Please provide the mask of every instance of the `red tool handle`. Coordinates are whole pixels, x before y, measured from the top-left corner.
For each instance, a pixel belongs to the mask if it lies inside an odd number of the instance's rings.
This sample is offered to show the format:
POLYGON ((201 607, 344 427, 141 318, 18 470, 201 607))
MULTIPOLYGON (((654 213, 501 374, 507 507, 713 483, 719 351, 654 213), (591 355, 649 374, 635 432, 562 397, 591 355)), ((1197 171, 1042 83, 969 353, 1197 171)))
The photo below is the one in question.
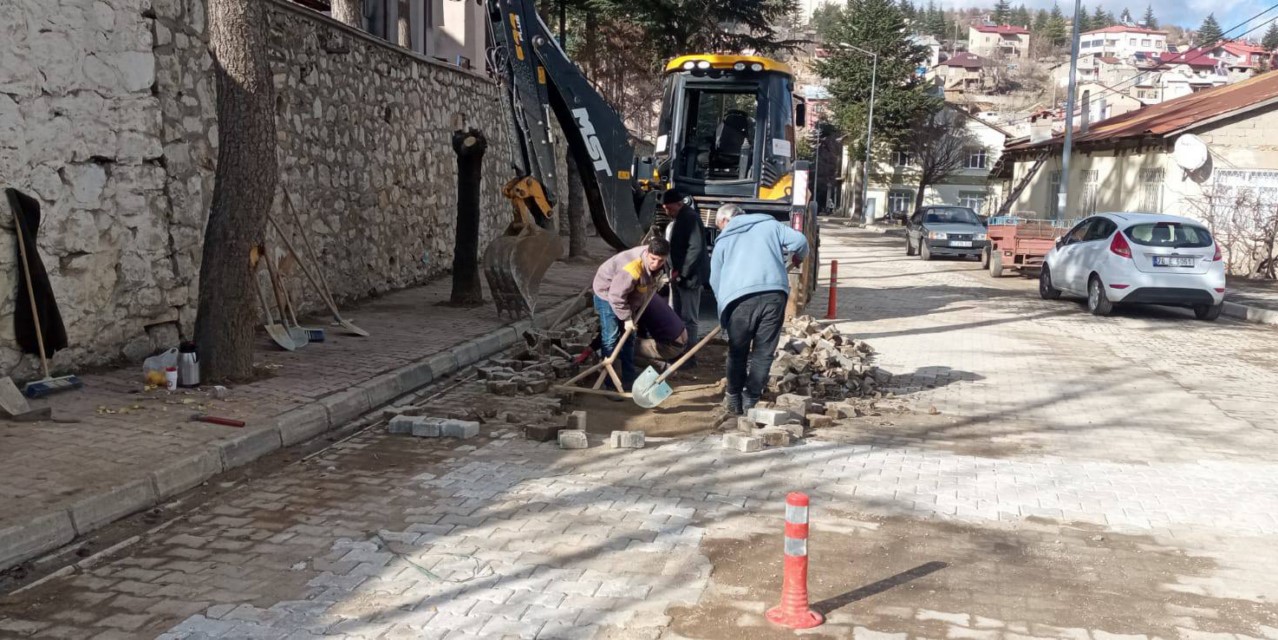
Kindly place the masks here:
POLYGON ((245 422, 233 419, 206 415, 196 415, 193 420, 209 423, 233 427, 245 427, 245 422))

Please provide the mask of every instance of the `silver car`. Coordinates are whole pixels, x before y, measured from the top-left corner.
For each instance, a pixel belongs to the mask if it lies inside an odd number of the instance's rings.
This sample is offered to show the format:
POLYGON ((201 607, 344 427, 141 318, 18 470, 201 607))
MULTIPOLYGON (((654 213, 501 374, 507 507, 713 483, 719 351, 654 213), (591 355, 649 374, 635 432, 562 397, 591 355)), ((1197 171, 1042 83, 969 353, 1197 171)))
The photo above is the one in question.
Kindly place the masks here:
POLYGON ((927 206, 919 209, 907 222, 907 243, 906 252, 908 256, 919 255, 925 260, 930 260, 934 256, 980 257, 988 244, 986 223, 971 209, 966 207, 948 206, 927 206))

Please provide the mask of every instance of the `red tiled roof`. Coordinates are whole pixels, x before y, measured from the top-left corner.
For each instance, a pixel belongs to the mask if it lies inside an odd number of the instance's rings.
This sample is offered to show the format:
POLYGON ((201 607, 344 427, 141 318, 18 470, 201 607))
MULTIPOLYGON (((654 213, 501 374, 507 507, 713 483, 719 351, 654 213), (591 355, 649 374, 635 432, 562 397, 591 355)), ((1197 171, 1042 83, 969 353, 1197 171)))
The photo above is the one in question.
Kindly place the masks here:
MULTIPOLYGON (((1162 137, 1211 120, 1241 112, 1278 100, 1278 73, 1268 72, 1234 84, 1208 89, 1175 99, 1146 107, 1095 123, 1090 128, 1088 132, 1073 138, 1076 144, 1129 138, 1162 137)), ((1020 150, 1060 145, 1062 139, 1058 136, 1050 140, 1037 143, 1020 143, 1009 146, 1007 150, 1020 150)))
POLYGON ((1167 32, 1154 29, 1149 29, 1142 27, 1117 25, 1084 32, 1083 35, 1113 33, 1125 33, 1152 35, 1167 35, 1167 32))
POLYGON ((1217 67, 1218 61, 1210 56, 1210 50, 1196 49, 1190 49, 1180 53, 1163 52, 1159 57, 1159 61, 1165 66, 1184 64, 1193 67, 1217 67))
POLYGON ((971 28, 983 33, 994 33, 1010 35, 1027 35, 1031 32, 1027 28, 1007 25, 1001 25, 995 26, 994 25, 972 25, 971 28))
POLYGON ((1251 43, 1235 41, 1222 42, 1220 46, 1230 52, 1236 54, 1267 54, 1270 52, 1262 46, 1256 45, 1251 43))
POLYGON ((992 62, 975 54, 967 52, 958 52, 945 61, 938 64, 937 66, 944 66, 968 68, 975 68, 979 67, 990 66, 992 62))

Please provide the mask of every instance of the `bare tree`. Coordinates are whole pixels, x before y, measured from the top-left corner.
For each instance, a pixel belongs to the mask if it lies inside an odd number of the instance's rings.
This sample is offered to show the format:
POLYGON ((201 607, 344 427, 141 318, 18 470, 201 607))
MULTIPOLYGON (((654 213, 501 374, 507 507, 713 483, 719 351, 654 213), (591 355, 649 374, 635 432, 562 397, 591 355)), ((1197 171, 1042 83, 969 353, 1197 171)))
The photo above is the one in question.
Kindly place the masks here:
POLYGON ((926 188, 948 178, 964 167, 968 156, 977 143, 966 127, 967 117, 949 108, 945 108, 925 118, 915 126, 907 142, 907 148, 917 168, 918 186, 914 208, 918 209, 923 203, 926 188))
POLYGON ((331 16, 335 19, 345 24, 358 28, 362 28, 363 18, 361 10, 361 0, 331 0, 331 16))
POLYGON ((575 161, 570 153, 567 158, 568 173, 566 187, 567 191, 567 200, 566 213, 569 235, 568 258, 584 259, 589 257, 587 253, 587 217, 585 192, 575 161))
POLYGON ((1271 192, 1254 188, 1216 185, 1207 189, 1202 198, 1191 201, 1209 227, 1222 251, 1227 273, 1248 278, 1274 279, 1278 272, 1278 200, 1271 192))
POLYGON ((199 300, 195 334, 205 374, 209 381, 247 379, 252 376, 253 344, 258 317, 254 302, 255 279, 250 264, 250 252, 263 238, 278 178, 272 75, 267 57, 267 27, 264 4, 257 0, 212 0, 208 5, 210 43, 217 83, 217 109, 219 128, 219 150, 212 203, 205 232, 199 283, 199 300))

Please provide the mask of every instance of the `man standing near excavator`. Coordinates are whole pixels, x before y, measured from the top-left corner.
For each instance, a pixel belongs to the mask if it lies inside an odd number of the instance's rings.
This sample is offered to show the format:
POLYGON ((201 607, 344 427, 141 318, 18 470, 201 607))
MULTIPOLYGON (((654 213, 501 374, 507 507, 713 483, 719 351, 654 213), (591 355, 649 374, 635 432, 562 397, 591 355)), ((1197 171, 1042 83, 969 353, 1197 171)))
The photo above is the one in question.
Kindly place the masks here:
POLYGON ((740 415, 754 407, 765 389, 783 325, 789 288, 786 258, 788 254, 792 264, 798 264, 805 258, 809 249, 805 236, 778 221, 771 214, 746 214, 739 205, 725 204, 716 213, 716 226, 721 232, 716 240, 712 257, 710 284, 717 300, 720 323, 728 333, 727 380, 725 404, 729 414, 740 415))
POLYGON ((634 335, 636 318, 648 297, 659 288, 662 275, 671 252, 670 243, 663 237, 654 237, 645 245, 618 253, 600 266, 593 281, 594 305, 600 319, 603 357, 608 357, 617 349, 621 349, 618 359, 621 365, 622 382, 625 388, 618 391, 628 391, 636 376, 634 361, 634 335), (632 334, 623 345, 621 336, 627 330, 632 334))
MULTIPOLYGON (((671 247, 672 297, 671 306, 682 321, 687 332, 687 344, 690 349, 699 339, 699 321, 702 289, 709 275, 709 258, 706 248, 706 238, 705 229, 695 209, 687 204, 687 197, 675 188, 663 193, 662 204, 666 214, 672 218, 667 234, 671 247)), ((695 366, 695 360, 689 360, 685 367, 695 366)))

